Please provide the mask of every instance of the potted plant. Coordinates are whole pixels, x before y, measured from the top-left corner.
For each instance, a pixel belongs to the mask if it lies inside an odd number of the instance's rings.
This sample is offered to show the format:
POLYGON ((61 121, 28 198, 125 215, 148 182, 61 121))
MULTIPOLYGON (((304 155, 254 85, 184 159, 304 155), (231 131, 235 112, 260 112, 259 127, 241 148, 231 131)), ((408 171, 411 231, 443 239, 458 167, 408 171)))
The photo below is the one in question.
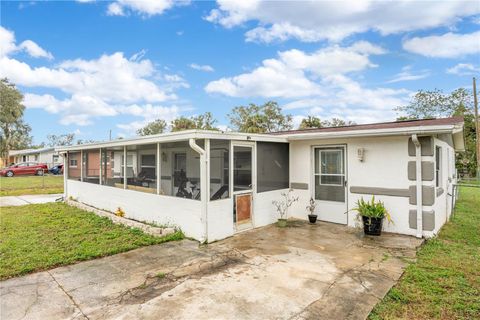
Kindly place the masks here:
POLYGON ((315 214, 314 213, 316 206, 316 201, 315 201, 312 196, 309 201, 309 205, 305 208, 311 213, 308 214, 309 222, 313 224, 316 223, 317 217, 319 217, 315 214))
POLYGON ((291 195, 292 189, 289 189, 288 192, 281 192, 282 200, 278 201, 272 201, 272 203, 275 207, 279 215, 278 221, 277 224, 279 227, 286 227, 287 225, 288 212, 288 208, 293 205, 294 202, 298 201, 298 197, 295 197, 291 195))
POLYGON ((379 201, 376 201, 373 195, 371 201, 366 201, 362 198, 357 201, 357 207, 352 210, 358 211, 358 216, 361 217, 363 223, 364 229, 364 233, 367 235, 371 235, 378 236, 381 234, 383 219, 387 217, 388 223, 392 222, 391 217, 389 213, 385 207, 383 202, 379 201))

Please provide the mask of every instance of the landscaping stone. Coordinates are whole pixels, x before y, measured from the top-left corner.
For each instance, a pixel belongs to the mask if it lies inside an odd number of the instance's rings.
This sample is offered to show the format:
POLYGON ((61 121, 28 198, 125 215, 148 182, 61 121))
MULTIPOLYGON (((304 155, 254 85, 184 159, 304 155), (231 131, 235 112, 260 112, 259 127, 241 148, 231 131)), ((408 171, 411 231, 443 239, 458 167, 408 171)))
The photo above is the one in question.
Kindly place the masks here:
POLYGON ((120 224, 133 228, 139 229, 148 234, 155 236, 164 236, 175 233, 175 229, 170 227, 158 227, 137 221, 115 215, 113 213, 90 206, 83 203, 68 199, 66 203, 86 211, 94 213, 100 216, 109 218, 113 223, 120 224))

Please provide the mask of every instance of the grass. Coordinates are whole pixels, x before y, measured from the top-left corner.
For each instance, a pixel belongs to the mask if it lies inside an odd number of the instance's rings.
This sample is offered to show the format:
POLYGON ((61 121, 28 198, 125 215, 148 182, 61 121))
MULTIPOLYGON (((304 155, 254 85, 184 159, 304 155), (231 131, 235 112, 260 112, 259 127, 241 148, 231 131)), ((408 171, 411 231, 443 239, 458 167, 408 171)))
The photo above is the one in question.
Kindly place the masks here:
POLYGON ((0 177, 0 196, 13 196, 33 194, 46 194, 63 193, 63 176, 61 175, 53 176, 55 175, 45 175, 44 177, 40 176, 15 176, 10 178, 4 177, 0 177))
POLYGON ((161 238, 148 235, 137 229, 128 228, 124 226, 114 224, 108 219, 62 203, 50 203, 49 204, 18 206, 20 207, 2 207, 0 213, 0 279, 4 279, 50 268, 123 252, 143 246, 162 243, 167 241, 183 239, 183 235, 180 231, 161 238))
POLYGON ((451 221, 444 226, 437 237, 427 241, 419 251, 417 262, 410 264, 406 269, 398 284, 393 287, 382 301, 377 305, 369 316, 370 320, 383 319, 480 319, 480 189, 471 187, 460 187, 460 197, 457 203, 455 213, 451 221))

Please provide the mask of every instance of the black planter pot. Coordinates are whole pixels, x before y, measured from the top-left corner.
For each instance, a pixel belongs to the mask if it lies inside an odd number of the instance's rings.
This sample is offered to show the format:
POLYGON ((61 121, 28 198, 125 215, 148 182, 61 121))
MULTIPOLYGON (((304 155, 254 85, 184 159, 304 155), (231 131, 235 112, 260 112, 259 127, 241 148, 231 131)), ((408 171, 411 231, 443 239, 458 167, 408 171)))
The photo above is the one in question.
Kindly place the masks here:
POLYGON ((308 214, 309 222, 313 224, 316 223, 317 219, 318 216, 313 214, 309 214, 309 216, 308 214))
POLYGON ((364 232, 366 235, 381 236, 383 218, 371 218, 363 216, 362 217, 364 228, 364 232))

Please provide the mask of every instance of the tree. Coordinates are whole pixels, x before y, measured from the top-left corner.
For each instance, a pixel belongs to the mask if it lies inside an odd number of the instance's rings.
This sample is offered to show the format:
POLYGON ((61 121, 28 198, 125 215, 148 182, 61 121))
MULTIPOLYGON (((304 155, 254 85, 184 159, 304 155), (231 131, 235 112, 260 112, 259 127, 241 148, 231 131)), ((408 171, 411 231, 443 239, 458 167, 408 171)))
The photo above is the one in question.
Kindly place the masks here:
POLYGON ((476 149, 475 122, 473 112, 473 96, 472 92, 464 88, 460 88, 453 91, 449 94, 445 94, 440 90, 436 89, 432 91, 425 91, 421 90, 417 92, 408 105, 397 107, 396 110, 404 114, 398 118, 403 120, 414 119, 420 119, 459 116, 463 116, 464 120, 465 152, 458 153, 456 159, 456 167, 460 170, 474 176, 476 171, 476 149))
POLYGON ((17 89, 15 85, 10 82, 5 78, 0 80, 0 156, 4 159, 8 157, 9 151, 13 149, 23 149, 29 147, 32 142, 32 138, 30 135, 31 130, 30 126, 23 121, 23 116, 25 107, 22 103, 23 99, 23 94, 17 89))
POLYGON ((300 124, 299 129, 322 128, 323 126, 321 119, 317 117, 313 116, 309 116, 306 118, 302 119, 301 123, 300 124))
POLYGON ((346 126, 355 125, 356 123, 352 121, 347 121, 337 118, 333 118, 330 120, 323 121, 323 126, 326 127, 335 127, 346 126))
POLYGON ((320 118, 313 116, 309 116, 306 118, 304 118, 300 124, 299 129, 319 128, 326 127, 337 127, 342 126, 355 125, 356 123, 352 121, 346 121, 341 119, 335 118, 330 119, 332 120, 323 120, 323 122, 320 118))
POLYGON ((167 124, 164 120, 160 119, 156 119, 156 120, 149 123, 144 127, 138 130, 137 129, 137 134, 141 136, 160 134, 164 132, 167 126, 167 124))
POLYGON ((195 116, 191 117, 186 117, 182 116, 176 119, 171 122, 172 132, 194 129, 205 130, 219 130, 215 126, 216 121, 210 112, 207 112, 202 115, 195 116))
POLYGON ((54 135, 56 134, 47 135, 47 139, 48 141, 47 145, 51 147, 58 146, 69 146, 73 145, 73 141, 75 137, 75 133, 68 133, 70 134, 54 135))
POLYGON ((232 112, 228 115, 231 124, 234 129, 240 132, 251 133, 264 133, 288 130, 292 129, 292 115, 284 115, 280 106, 278 106, 277 102, 269 101, 262 105, 257 105, 252 103, 247 106, 238 106, 232 109, 232 112))

